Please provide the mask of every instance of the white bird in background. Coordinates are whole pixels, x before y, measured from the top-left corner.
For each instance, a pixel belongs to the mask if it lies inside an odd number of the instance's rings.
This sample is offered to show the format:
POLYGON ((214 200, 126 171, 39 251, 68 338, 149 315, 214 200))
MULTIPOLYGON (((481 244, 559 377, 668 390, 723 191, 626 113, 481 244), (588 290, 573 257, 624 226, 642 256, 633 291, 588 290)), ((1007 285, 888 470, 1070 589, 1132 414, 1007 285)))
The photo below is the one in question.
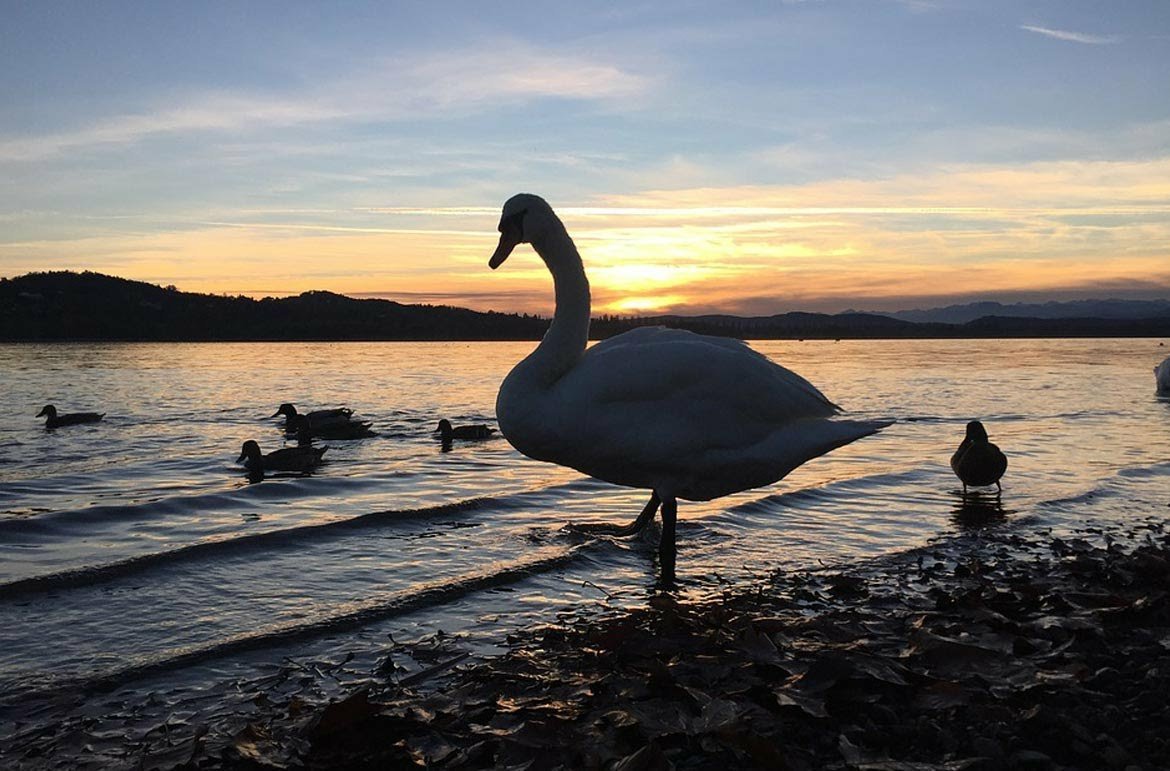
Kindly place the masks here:
POLYGON ((590 319, 590 290, 580 256, 559 218, 542 198, 521 193, 506 201, 499 226, 501 240, 488 265, 497 269, 519 243, 530 243, 546 264, 554 279, 556 306, 552 324, 538 347, 515 367, 501 384, 496 407, 501 434, 520 452, 532 458, 567 466, 604 481, 653 491, 649 503, 632 525, 614 531, 626 535, 645 528, 661 505, 663 522, 659 551, 663 575, 669 580, 674 570, 677 499, 706 500, 775 482, 802 463, 883 428, 885 422, 830 420, 840 410, 807 381, 738 341, 663 328, 638 328, 586 348, 590 319))
POLYGON ((1168 357, 1154 368, 1154 372, 1156 380, 1156 394, 1170 397, 1170 357, 1168 357))

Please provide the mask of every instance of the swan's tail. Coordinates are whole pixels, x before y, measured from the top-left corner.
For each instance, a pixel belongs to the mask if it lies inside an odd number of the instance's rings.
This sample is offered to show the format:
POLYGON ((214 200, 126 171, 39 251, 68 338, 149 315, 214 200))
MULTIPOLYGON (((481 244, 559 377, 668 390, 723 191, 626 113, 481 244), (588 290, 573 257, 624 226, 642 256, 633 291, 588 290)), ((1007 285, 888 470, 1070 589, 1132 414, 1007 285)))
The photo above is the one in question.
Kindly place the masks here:
POLYGON ((774 432, 758 444, 746 451, 742 448, 728 451, 724 458, 719 451, 708 455, 707 459, 715 473, 697 475, 679 496, 691 500, 707 500, 743 490, 772 484, 806 462, 852 442, 875 433, 891 425, 893 421, 870 421, 811 418, 793 422, 774 432))

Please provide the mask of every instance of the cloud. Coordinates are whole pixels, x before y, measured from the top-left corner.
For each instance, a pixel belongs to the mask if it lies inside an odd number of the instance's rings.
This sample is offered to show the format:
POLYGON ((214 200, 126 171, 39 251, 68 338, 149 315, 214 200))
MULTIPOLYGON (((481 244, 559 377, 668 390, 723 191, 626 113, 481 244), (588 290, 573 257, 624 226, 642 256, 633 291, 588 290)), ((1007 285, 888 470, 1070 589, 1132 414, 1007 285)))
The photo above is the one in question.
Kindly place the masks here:
POLYGON ((17 137, 0 137, 0 162, 28 162, 87 148, 130 144, 153 137, 208 132, 242 132, 333 121, 352 122, 411 120, 455 113, 470 114, 480 110, 541 98, 591 100, 626 99, 642 93, 649 85, 649 79, 611 63, 585 55, 550 52, 521 42, 501 40, 466 47, 474 49, 374 61, 342 76, 325 79, 291 95, 231 92, 192 93, 179 104, 157 106, 154 110, 111 116, 75 130, 17 137))
POLYGON ((1061 30, 1031 25, 1019 25, 1021 29, 1059 40, 1092 45, 1109 45, 1121 42, 1122 37, 1114 35, 1097 35, 1061 30))

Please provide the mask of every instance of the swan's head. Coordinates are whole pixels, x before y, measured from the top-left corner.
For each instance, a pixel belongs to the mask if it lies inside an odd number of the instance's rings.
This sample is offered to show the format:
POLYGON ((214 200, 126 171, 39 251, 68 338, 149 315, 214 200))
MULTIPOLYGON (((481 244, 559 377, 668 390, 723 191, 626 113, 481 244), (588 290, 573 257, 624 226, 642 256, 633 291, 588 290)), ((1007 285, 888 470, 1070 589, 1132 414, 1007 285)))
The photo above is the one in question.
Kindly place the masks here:
POLYGON ((57 411, 54 405, 45 405, 39 413, 35 417, 47 416, 50 418, 55 418, 57 415, 57 411))
POLYGON ((988 441, 988 435, 984 427, 980 421, 976 420, 968 423, 966 427, 966 439, 974 441, 988 441))
POLYGON ((550 226, 560 226, 559 221, 548 203, 538 196, 532 194, 522 193, 511 197, 504 205, 498 229, 500 233, 499 243, 489 262, 489 267, 495 269, 505 261, 515 247, 521 243, 530 243, 538 239, 550 226))

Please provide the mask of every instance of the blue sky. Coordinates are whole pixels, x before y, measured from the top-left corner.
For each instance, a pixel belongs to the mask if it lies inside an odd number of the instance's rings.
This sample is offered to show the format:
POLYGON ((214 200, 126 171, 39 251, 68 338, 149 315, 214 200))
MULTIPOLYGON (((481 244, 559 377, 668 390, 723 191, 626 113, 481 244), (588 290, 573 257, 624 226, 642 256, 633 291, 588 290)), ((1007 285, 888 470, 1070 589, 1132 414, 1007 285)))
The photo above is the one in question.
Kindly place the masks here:
POLYGON ((599 310, 769 313, 787 310, 893 309, 964 300, 1170 295, 1170 4, 1163 0, 1099 2, 813 0, 763 3, 105 3, 5 2, 0 5, 0 275, 52 269, 90 269, 200 291, 282 294, 318 289, 509 310, 548 311, 549 284, 537 260, 513 260, 499 276, 486 271, 500 204, 515 191, 539 192, 557 208, 583 251, 599 310))

